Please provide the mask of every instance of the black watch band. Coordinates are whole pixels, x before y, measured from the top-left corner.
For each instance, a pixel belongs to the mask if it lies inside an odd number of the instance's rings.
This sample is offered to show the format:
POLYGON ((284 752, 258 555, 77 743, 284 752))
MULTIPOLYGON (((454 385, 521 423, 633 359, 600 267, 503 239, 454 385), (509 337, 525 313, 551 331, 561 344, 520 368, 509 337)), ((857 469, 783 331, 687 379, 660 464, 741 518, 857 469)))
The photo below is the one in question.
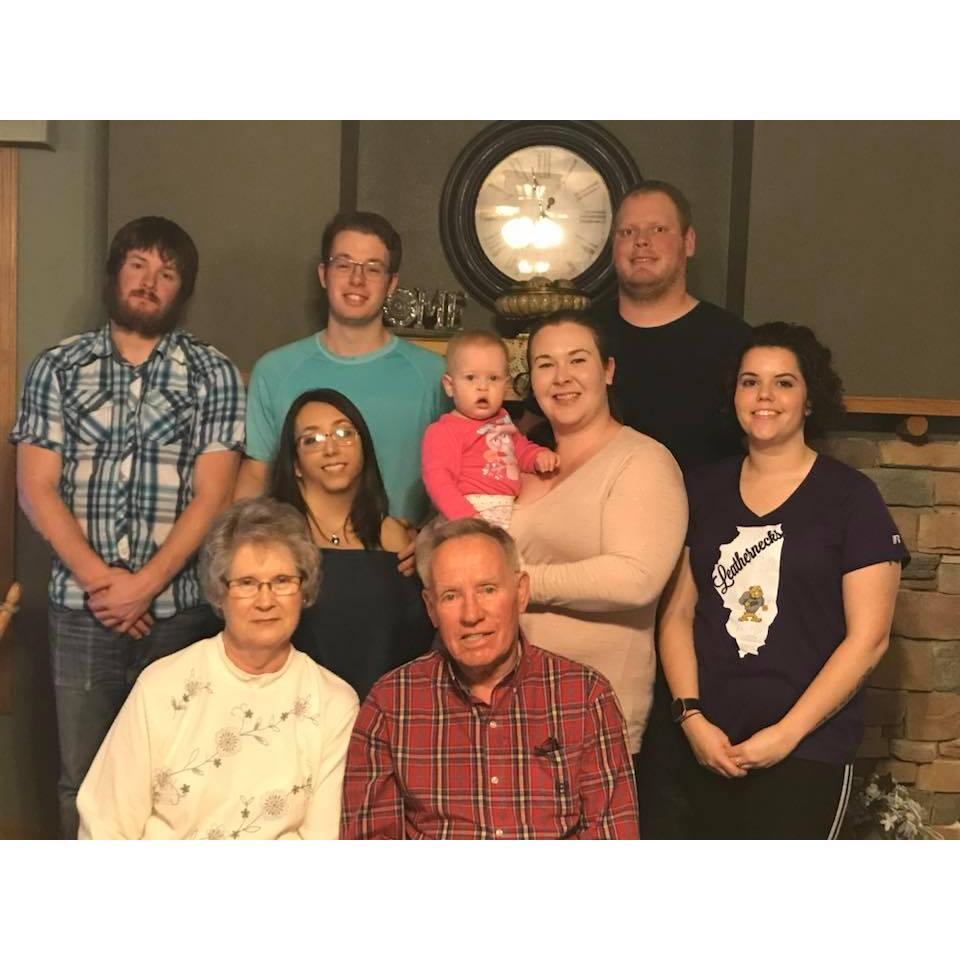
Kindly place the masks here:
POLYGON ((700 702, 698 698, 680 698, 678 697, 671 702, 671 717, 674 723, 681 723, 687 714, 692 711, 701 711, 700 702))

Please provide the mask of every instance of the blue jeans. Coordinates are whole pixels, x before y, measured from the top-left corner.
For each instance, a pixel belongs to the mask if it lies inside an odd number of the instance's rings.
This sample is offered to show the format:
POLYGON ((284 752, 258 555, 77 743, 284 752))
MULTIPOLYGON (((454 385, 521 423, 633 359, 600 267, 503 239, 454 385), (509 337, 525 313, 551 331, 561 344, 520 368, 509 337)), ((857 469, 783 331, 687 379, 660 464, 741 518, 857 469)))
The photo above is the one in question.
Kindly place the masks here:
POLYGON ((56 704, 60 759, 58 788, 62 837, 75 840, 80 824, 75 800, 80 786, 103 740, 140 672, 151 662, 180 650, 201 639, 216 635, 222 628, 222 621, 205 605, 186 610, 173 617, 156 621, 147 637, 137 641, 106 628, 87 610, 73 610, 51 604, 49 612, 49 633, 56 704))

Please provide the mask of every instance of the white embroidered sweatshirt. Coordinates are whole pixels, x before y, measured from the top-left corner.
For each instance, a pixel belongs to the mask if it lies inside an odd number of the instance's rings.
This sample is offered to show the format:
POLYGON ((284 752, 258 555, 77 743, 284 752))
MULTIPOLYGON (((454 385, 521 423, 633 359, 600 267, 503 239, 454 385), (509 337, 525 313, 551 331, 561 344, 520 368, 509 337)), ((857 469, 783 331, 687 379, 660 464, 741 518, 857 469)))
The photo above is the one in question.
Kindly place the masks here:
POLYGON ((334 839, 338 836, 342 781, 347 747, 358 708, 357 694, 346 683, 293 648, 284 666, 274 674, 248 675, 227 659, 221 634, 155 662, 142 673, 101 746, 79 792, 80 839, 334 839))

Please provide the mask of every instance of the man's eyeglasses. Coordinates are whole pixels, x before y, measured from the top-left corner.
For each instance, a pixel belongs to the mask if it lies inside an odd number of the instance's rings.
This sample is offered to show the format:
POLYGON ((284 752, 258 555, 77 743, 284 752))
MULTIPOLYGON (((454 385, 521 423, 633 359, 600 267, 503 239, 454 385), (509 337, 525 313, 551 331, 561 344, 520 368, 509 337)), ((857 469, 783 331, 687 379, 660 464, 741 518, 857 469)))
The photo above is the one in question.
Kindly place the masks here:
POLYGON ((346 255, 339 255, 327 260, 328 269, 332 270, 335 274, 346 277, 352 275, 355 268, 359 268, 364 276, 373 279, 379 279, 385 277, 389 271, 387 265, 381 261, 373 259, 363 262, 354 260, 346 255))
POLYGON ((320 432, 306 434, 298 437, 296 443, 301 450, 312 451, 324 445, 328 440, 332 440, 338 445, 348 446, 354 444, 358 432, 352 427, 341 426, 328 433, 320 432))
POLYGON ((267 586, 274 596, 289 596, 297 593, 300 589, 303 578, 295 575, 278 575, 270 580, 262 581, 252 577, 237 578, 223 581, 227 588, 229 595, 236 598, 250 599, 258 595, 262 586, 267 586))

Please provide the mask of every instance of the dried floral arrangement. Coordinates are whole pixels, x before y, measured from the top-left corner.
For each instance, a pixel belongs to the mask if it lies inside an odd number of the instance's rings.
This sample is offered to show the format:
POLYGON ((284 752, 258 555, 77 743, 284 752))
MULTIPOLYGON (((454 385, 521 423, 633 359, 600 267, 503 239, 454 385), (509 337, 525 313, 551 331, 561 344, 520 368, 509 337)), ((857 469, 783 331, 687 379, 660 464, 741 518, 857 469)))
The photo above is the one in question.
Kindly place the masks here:
POLYGON ((869 778, 855 777, 852 796, 845 820, 842 834, 845 839, 878 839, 893 840, 940 839, 939 835, 923 822, 923 811, 904 786, 896 782, 889 773, 881 774, 873 773, 869 778))

